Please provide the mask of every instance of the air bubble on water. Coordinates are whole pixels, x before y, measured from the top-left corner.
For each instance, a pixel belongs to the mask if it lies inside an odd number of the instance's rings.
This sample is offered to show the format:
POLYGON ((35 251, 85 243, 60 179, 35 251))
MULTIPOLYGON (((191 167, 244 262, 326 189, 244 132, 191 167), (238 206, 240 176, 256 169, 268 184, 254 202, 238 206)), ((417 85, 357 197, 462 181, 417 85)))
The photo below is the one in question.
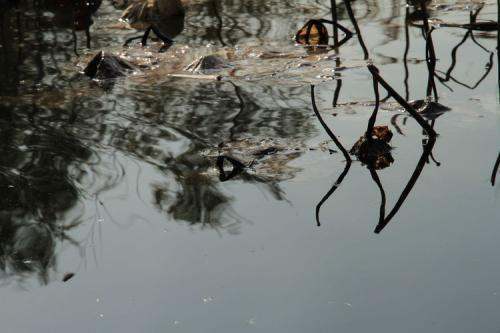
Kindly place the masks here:
POLYGON ((254 318, 251 318, 247 320, 246 323, 246 324, 252 326, 256 324, 254 323, 256 323, 254 318))
POLYGON ((204 304, 205 303, 206 304, 212 302, 214 299, 214 297, 208 296, 207 297, 203 297, 202 299, 204 304))

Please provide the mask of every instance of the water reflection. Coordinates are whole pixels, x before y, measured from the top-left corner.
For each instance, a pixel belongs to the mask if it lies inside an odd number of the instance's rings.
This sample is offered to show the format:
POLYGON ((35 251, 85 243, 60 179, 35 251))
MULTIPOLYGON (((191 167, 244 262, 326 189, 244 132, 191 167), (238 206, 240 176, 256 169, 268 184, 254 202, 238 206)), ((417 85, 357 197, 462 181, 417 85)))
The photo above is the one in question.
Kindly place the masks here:
MULTIPOLYGON (((87 171, 95 171, 94 177, 99 173, 92 165, 95 157, 91 149, 76 136, 72 134, 72 127, 68 123, 68 118, 58 116, 64 112, 60 109, 50 109, 32 104, 19 104, 13 105, 0 103, 0 131, 2 139, 0 145, 1 156, 0 161, 0 187, 3 194, 0 200, 1 229, 0 266, 5 277, 27 278, 33 275, 38 277, 42 283, 47 283, 50 275, 50 271, 56 268, 55 242, 66 242, 78 246, 77 242, 70 237, 69 232, 81 223, 81 213, 77 210, 82 195, 88 181, 87 171)), ((107 182, 99 179, 100 186, 107 182)))
MULTIPOLYGON (((379 221, 374 233, 380 233, 396 214, 402 205, 418 179, 425 165, 431 159, 439 166, 432 153, 436 138, 434 127, 436 118, 449 109, 437 102, 439 98, 434 78, 438 77, 436 73, 436 57, 432 35, 433 29, 429 24, 425 1, 419 1, 418 19, 422 21, 421 30, 426 43, 426 61, 428 74, 427 87, 427 94, 424 100, 408 102, 409 96, 408 80, 409 74, 407 63, 407 58, 409 47, 409 39, 408 26, 411 21, 410 17, 415 17, 415 13, 410 14, 408 7, 406 11, 405 29, 406 43, 403 59, 405 70, 406 99, 402 98, 380 75, 378 68, 370 64, 366 67, 372 75, 375 99, 373 112, 368 122, 368 126, 365 135, 356 145, 365 145, 368 151, 372 151, 376 158, 366 160, 361 156, 357 156, 367 167, 373 180, 379 189, 381 200, 379 216, 379 221), (380 151, 378 143, 373 141, 372 135, 380 103, 379 84, 389 93, 387 98, 392 97, 420 124, 429 137, 422 140, 423 152, 408 182, 392 210, 386 216, 386 194, 376 170, 381 167, 388 167, 393 160, 390 152, 384 153, 380 151), (375 163, 382 159, 385 163, 375 163), (422 118, 421 113, 426 119, 422 118)), ((346 161, 346 166, 330 190, 325 194, 316 207, 316 217, 317 225, 320 226, 319 214, 321 207, 335 191, 346 176, 351 166, 351 159, 348 153, 333 132, 326 124, 316 106, 314 86, 311 86, 311 99, 313 110, 320 123, 330 137, 342 152, 346 161)), ((356 19, 348 1, 344 1, 348 16, 354 28, 365 59, 369 60, 369 52, 363 40, 361 32, 356 19)), ((456 62, 456 50, 469 36, 473 36, 470 28, 466 34, 463 41, 452 50, 452 64, 448 72, 451 73, 456 62)), ((332 105, 336 106, 342 82, 338 81, 332 105)), ((475 86, 469 88, 474 89, 487 75, 490 71, 493 53, 491 53, 486 73, 475 86)), ((475 12, 470 14, 471 26, 475 21, 477 15, 482 7, 479 7, 475 12)), ((391 121, 401 135, 402 132, 396 121, 398 115, 394 115, 391 121)), ((450 74, 444 79, 439 78, 442 83, 450 79, 450 74)), ((354 146, 350 153, 359 151, 354 146)), ((492 184, 494 184, 495 168, 492 177, 492 184)))
POLYGON ((166 183, 153 185, 154 205, 177 221, 185 221, 194 226, 220 228, 243 220, 231 207, 232 197, 224 193, 220 186, 222 181, 247 183, 257 185, 277 200, 285 200, 279 183, 295 176, 299 169, 288 167, 288 163, 302 154, 305 146, 303 142, 314 130, 307 116, 301 111, 308 103, 297 96, 302 96, 301 88, 291 90, 263 85, 217 82, 198 84, 185 91, 175 91, 171 85, 166 83, 160 89, 169 93, 162 93, 164 99, 142 108, 142 100, 134 100, 137 105, 132 127, 114 132, 113 146, 133 154, 139 158, 154 165, 165 175, 166 183), (160 149, 168 142, 187 142, 187 147, 178 152, 160 149), (125 131, 135 133, 133 146, 131 141, 132 137, 120 134, 125 131), (261 153, 264 148, 276 148, 276 153, 261 153), (159 136, 149 134, 162 132, 166 134, 159 136), (230 168, 231 160, 236 167, 230 168), (146 115, 142 110, 148 110, 146 115), (261 154, 256 153, 260 148, 261 154))
MULTIPOLYGON (((120 12, 97 0, 81 2, 42 1, 37 3, 1 1, 0 24, 1 33, 0 64, 4 76, 0 83, 0 151, 0 187, 4 194, 0 202, 0 267, 6 280, 36 276, 45 284, 57 266, 56 249, 61 242, 82 246, 69 235, 83 220, 82 201, 95 200, 99 193, 112 190, 125 178, 123 162, 134 161, 141 169, 150 168, 160 176, 146 189, 151 195, 151 206, 164 214, 165 220, 188 224, 191 228, 235 234, 241 232, 242 216, 232 207, 247 186, 256 186, 275 200, 287 200, 282 185, 304 170, 299 158, 305 156, 308 141, 318 133, 309 115, 310 103, 318 120, 343 155, 346 164, 333 185, 316 206, 316 221, 320 226, 320 210, 349 174, 354 158, 324 121, 316 105, 315 86, 283 85, 268 81, 252 82, 243 78, 219 82, 202 82, 168 78, 133 80, 113 80, 106 91, 74 73, 74 53, 84 53, 77 41, 78 31, 85 31, 87 48, 97 45, 100 40, 116 42, 118 46, 130 33, 111 30, 90 39, 90 31, 97 8, 106 9, 106 20, 118 19, 120 12), (233 193, 231 187, 241 186, 233 193)), ((405 70, 405 98, 384 79, 384 68, 371 64, 369 50, 363 38, 359 19, 370 20, 377 18, 381 9, 378 2, 368 1, 351 6, 350 1, 327 8, 323 1, 241 1, 197 1, 185 18, 170 27, 178 30, 168 32, 169 37, 188 40, 193 44, 216 43, 223 46, 250 43, 268 43, 276 39, 285 40, 306 18, 331 13, 333 26, 333 48, 338 54, 352 43, 350 31, 341 29, 347 37, 339 36, 337 20, 348 18, 356 33, 366 64, 366 69, 373 82, 374 108, 366 126, 365 139, 370 140, 380 107, 391 97, 419 123, 427 135, 422 140, 422 152, 414 170, 408 170, 408 180, 392 209, 387 209, 386 192, 378 174, 380 167, 389 167, 393 161, 390 153, 380 161, 363 161, 380 193, 380 209, 375 233, 381 232, 399 211, 429 161, 434 159, 432 153, 435 142, 435 121, 443 109, 437 110, 439 97, 434 78, 442 83, 459 82, 453 74, 459 48, 470 38, 490 55, 485 74, 474 84, 461 84, 475 89, 491 71, 493 54, 475 40, 471 30, 466 31, 463 40, 451 50, 452 65, 445 71, 437 71, 432 27, 427 20, 424 7, 418 22, 426 41, 427 87, 425 97, 410 102, 409 73, 407 61, 410 46, 411 8, 406 9, 404 66, 405 70), (386 89, 387 98, 379 97, 379 87, 386 89)), ((393 15, 382 29, 390 40, 396 40, 400 29, 389 24, 401 7, 398 2, 392 1, 393 15)), ((343 83, 351 78, 337 76, 333 90, 333 107, 337 106, 343 83)), ((392 121, 398 133, 404 133, 396 119, 402 116, 404 125, 408 117, 397 114, 392 121)), ((494 186, 500 157, 494 165, 491 181, 494 186)), ((480 10, 471 15, 471 26, 480 10)), ((339 56, 335 61, 340 69, 342 60, 339 56)))
POLYGON ((77 31, 84 31, 86 38, 86 45, 88 49, 91 45, 90 27, 93 23, 92 17, 101 5, 101 0, 61 1, 46 0, 34 2, 23 1, 3 3, 0 15, 0 63, 2 68, 3 78, 0 82, 0 94, 14 95, 24 93, 28 90, 35 90, 45 87, 61 88, 67 85, 68 74, 64 67, 72 58, 71 52, 78 56, 78 48, 77 31))
MULTIPOLYGON (((435 137, 431 137, 423 141, 423 151, 415 169, 411 174, 408 182, 401 193, 393 208, 386 215, 386 194, 381 181, 377 173, 377 169, 381 166, 378 164, 366 163, 366 166, 369 171, 372 178, 379 190, 381 199, 378 223, 375 229, 375 233, 380 233, 385 227, 394 217, 401 207, 417 181, 430 157, 435 143, 435 137)), ((332 186, 319 202, 316 207, 316 216, 317 226, 321 225, 319 216, 321 208, 342 183, 350 170, 352 164, 352 160, 348 152, 333 132, 331 128, 326 125, 316 105, 315 96, 315 87, 311 85, 311 101, 314 113, 327 133, 342 153, 346 161, 345 167, 337 179, 332 186)), ((385 163, 384 167, 389 166, 385 163)))

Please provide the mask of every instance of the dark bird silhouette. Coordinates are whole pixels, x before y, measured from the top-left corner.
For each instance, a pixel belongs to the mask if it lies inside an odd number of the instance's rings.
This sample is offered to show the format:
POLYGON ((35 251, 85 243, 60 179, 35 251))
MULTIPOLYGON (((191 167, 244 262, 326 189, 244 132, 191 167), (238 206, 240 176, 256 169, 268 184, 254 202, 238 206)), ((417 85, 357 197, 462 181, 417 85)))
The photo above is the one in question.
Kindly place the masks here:
POLYGON ((150 31, 154 32, 157 37, 163 41, 164 45, 161 50, 164 50, 172 45, 173 41, 172 38, 179 34, 183 30, 184 24, 185 7, 188 0, 134 0, 125 10, 121 19, 129 24, 132 28, 145 31, 143 35, 138 37, 133 37, 126 40, 124 47, 132 41, 136 39, 141 39, 141 44, 145 47, 150 31))

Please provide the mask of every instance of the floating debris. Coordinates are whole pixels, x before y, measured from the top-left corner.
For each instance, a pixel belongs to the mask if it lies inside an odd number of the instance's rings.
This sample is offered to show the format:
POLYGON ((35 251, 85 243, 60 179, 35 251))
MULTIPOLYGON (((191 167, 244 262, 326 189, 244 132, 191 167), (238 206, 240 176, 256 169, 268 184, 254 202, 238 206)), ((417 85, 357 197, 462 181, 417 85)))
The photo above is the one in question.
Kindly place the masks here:
POLYGON ((68 281, 75 276, 75 273, 69 272, 67 273, 65 273, 63 277, 62 282, 66 282, 68 281))
POLYGON ((415 109, 419 113, 423 116, 428 119, 434 119, 438 117, 444 113, 451 110, 451 108, 437 102, 427 99, 423 99, 421 100, 417 100, 409 101, 408 104, 415 109))
POLYGON ((216 55, 206 55, 208 56, 203 56, 195 60, 187 66, 186 65, 185 70, 194 73, 204 74, 220 70, 225 69, 230 67, 228 63, 222 58, 216 55))
POLYGON ((328 30, 322 22, 318 20, 310 20, 295 34, 295 41, 300 44, 307 45, 315 45, 313 46, 322 45, 328 45, 329 39, 328 30))
POLYGON ((210 296, 206 296, 208 297, 203 297, 202 299, 203 303, 207 304, 208 303, 212 303, 210 302, 214 301, 215 298, 210 296))
POLYGON ((246 323, 247 325, 254 326, 256 323, 254 318, 251 318, 247 320, 246 323))
POLYGON ((394 161, 391 152, 392 148, 389 143, 393 135, 387 126, 374 126, 372 133, 372 137, 367 139, 366 136, 362 136, 353 146, 350 151, 350 154, 354 155, 364 164, 371 168, 377 170, 385 168, 391 165, 394 161))
POLYGON ((123 76, 125 76, 135 69, 132 64, 118 56, 101 51, 96 54, 83 71, 85 75, 91 78, 96 79, 111 79, 123 76))

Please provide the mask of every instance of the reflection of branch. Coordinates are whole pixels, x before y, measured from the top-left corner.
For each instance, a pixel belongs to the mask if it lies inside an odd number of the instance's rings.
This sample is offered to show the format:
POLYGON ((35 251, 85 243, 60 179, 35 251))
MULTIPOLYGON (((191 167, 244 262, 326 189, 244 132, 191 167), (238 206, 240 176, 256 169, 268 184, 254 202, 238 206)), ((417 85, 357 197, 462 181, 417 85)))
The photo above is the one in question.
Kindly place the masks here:
POLYGON ((379 220, 378 224, 379 224, 383 223, 385 216, 386 196, 384 189, 376 171, 374 167, 368 167, 369 170, 372 178, 376 184, 380 192, 381 197, 381 201, 379 215, 379 220))
POLYGON ((496 177, 500 163, 500 152, 495 163, 491 177, 491 183, 493 187, 495 184, 496 177))
MULTIPOLYGON (((347 174, 351 166, 352 162, 349 158, 349 160, 347 160, 344 169, 338 178, 329 190, 323 197, 319 202, 316 207, 316 216, 317 226, 321 226, 320 219, 319 221, 319 216, 320 210, 323 204, 324 204, 340 185, 347 174)), ((338 146, 339 149, 343 148, 342 146, 338 146)))
POLYGON ((369 59, 369 54, 365 44, 362 38, 360 29, 355 18, 350 2, 352 0, 343 0, 344 3, 347 11, 347 13, 353 25, 357 35, 358 40, 363 51, 364 55, 364 59, 367 60, 369 59))
POLYGON ((413 188, 419 177, 431 153, 435 143, 435 138, 430 136, 428 143, 424 147, 423 152, 411 177, 398 200, 393 208, 385 218, 381 220, 375 229, 374 233, 380 233, 391 220, 397 213, 413 188))
MULTIPOLYGON (((337 22, 337 15, 336 0, 331 0, 331 6, 332 22, 337 22)), ((336 25, 333 25, 333 32, 334 44, 337 45, 339 41, 338 40, 338 29, 336 25)))
POLYGON ((460 42, 452 49, 451 56, 451 62, 450 66, 446 72, 438 71, 439 73, 445 74, 445 78, 441 77, 434 73, 434 74, 440 81, 442 83, 450 81, 450 80, 458 84, 470 89, 475 89, 488 75, 491 70, 493 62, 493 58, 494 52, 491 52, 488 50, 476 40, 474 36, 472 27, 476 22, 476 18, 483 6, 480 6, 474 13, 470 11, 470 24, 465 26, 469 26, 466 33, 460 42), (486 71, 480 79, 473 85, 468 85, 454 78, 451 74, 455 68, 457 61, 457 52, 460 47, 464 44, 469 37, 470 37, 473 42, 486 52, 490 53, 489 61, 486 67, 486 71))
POLYGON ((373 65, 367 65, 368 69, 377 80, 391 95, 407 112, 411 114, 420 125, 427 133, 430 137, 434 137, 437 135, 433 128, 429 125, 415 109, 409 105, 407 101, 402 98, 378 73, 378 69, 373 65))
POLYGON ((239 117, 243 115, 246 108, 246 106, 245 102, 241 93, 241 88, 235 84, 231 81, 226 81, 228 82, 233 86, 236 96, 239 102, 239 110, 237 114, 232 118, 233 125, 230 129, 230 140, 233 141, 235 136, 239 121, 239 117))
POLYGON ((219 12, 217 5, 217 1, 213 0, 215 1, 212 1, 212 5, 214 12, 214 14, 217 20, 217 36, 222 46, 226 46, 226 44, 223 39, 222 34, 222 27, 223 25, 222 18, 219 12))
POLYGON ((432 91, 434 94, 434 100, 437 101, 438 97, 437 90, 434 79, 436 63, 436 58, 434 46, 432 38, 432 33, 434 29, 429 26, 427 10, 426 6, 425 1, 421 0, 420 3, 420 7, 423 14, 423 24, 422 31, 424 38, 426 41, 426 62, 428 69, 428 77, 427 92, 426 96, 430 98, 432 91))
POLYGON ((322 126, 330 137, 334 142, 344 156, 346 160, 346 165, 343 171, 336 181, 327 193, 323 197, 319 202, 316 207, 316 217, 317 225, 320 226, 319 214, 322 206, 335 191, 341 183, 348 172, 352 163, 351 157, 347 151, 324 121, 319 111, 318 111, 315 99, 314 85, 311 85, 311 99, 313 110, 315 114, 322 126))
MULTIPOLYGON (((407 101, 400 96, 379 74, 378 68, 371 64, 366 66, 373 76, 375 94, 377 99, 378 89, 375 81, 382 85, 387 92, 409 113, 411 114, 420 125, 427 133, 428 136, 435 137, 436 133, 415 109, 408 104, 407 101)), ((363 49, 365 61, 369 59, 369 54, 365 44, 364 44, 359 27, 350 5, 350 0, 343 0, 347 10, 350 19, 355 29, 360 44, 363 49)), ((377 104, 370 120, 371 128, 376 120, 377 104)), ((434 59, 435 59, 433 47, 427 50, 434 59)), ((368 128, 370 130, 370 124, 368 128)))
POLYGON ((337 82, 336 87, 334 93, 334 97, 332 103, 332 105, 334 108, 337 107, 338 100, 340 92, 342 85, 342 81, 341 79, 337 79, 336 82, 337 82))
POLYGON ((347 151, 342 145, 334 134, 324 121, 319 112, 317 108, 316 102, 315 100, 314 85, 311 85, 311 98, 313 110, 315 114, 325 131, 339 148, 342 152, 346 159, 346 160, 350 159, 350 157, 347 151))
MULTIPOLYGON (((481 82, 487 77, 491 70, 493 66, 492 62, 493 62, 494 51, 490 53, 489 61, 486 66, 486 71, 477 82, 473 85, 472 86, 464 83, 458 80, 451 75, 451 74, 447 73, 447 79, 441 80, 444 81, 450 80, 464 87, 468 88, 472 90, 478 87, 481 82)), ((438 71, 438 72, 443 73, 442 71, 438 71)))
POLYGON ((369 119, 366 133, 365 134, 366 139, 370 141, 372 140, 372 136, 373 130, 376 120, 377 115, 379 108, 380 102, 380 98, 378 86, 378 83, 375 77, 372 75, 373 84, 375 99, 375 105, 372 114, 369 119))
POLYGON ((403 61, 405 72, 404 84, 405 86, 405 99, 409 101, 409 86, 408 84, 409 72, 407 60, 409 50, 410 46, 409 25, 409 8, 406 8, 405 25, 405 49, 404 54, 403 61))

